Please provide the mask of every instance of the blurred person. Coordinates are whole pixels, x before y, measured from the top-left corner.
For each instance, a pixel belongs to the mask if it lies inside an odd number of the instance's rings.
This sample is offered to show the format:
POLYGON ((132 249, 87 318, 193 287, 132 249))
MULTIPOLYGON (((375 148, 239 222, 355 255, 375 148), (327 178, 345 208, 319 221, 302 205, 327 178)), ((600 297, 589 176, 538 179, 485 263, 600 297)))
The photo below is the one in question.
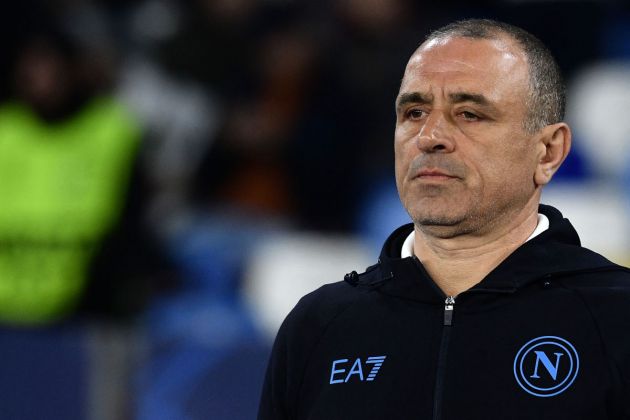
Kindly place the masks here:
MULTIPOLYGON (((138 236, 134 234, 117 244, 110 241, 120 231, 123 214, 132 202, 127 200, 136 155, 142 132, 126 109, 109 94, 109 70, 91 46, 91 51, 58 25, 45 23, 37 28, 26 29, 16 51, 12 66, 13 95, 0 106, 0 302, 0 323, 17 325, 50 324, 84 311, 109 316, 135 310, 145 291, 138 284, 134 268, 139 262, 138 236)), ((125 227, 138 231, 135 220, 125 227)))
POLYGON ((431 418, 436 419, 630 419, 630 341, 625 332, 630 329, 630 271, 581 246, 579 238, 569 221, 555 208, 540 204, 541 189, 548 184, 570 151, 571 129, 563 120, 565 97, 560 70, 548 49, 530 33, 506 23, 475 19, 456 22, 432 32, 409 59, 396 101, 395 170, 397 187, 402 202, 413 222, 394 231, 385 243, 379 262, 362 273, 352 272, 341 282, 326 285, 303 298, 282 324, 274 345, 260 406, 259 419, 431 418))
MULTIPOLYGON (((217 131, 208 133, 208 150, 197 153, 192 159, 205 156, 198 171, 193 159, 180 161, 198 177, 195 191, 186 197, 186 206, 171 217, 161 219, 162 242, 182 276, 181 287, 155 300, 147 312, 146 337, 150 352, 140 365, 137 376, 136 413, 139 419, 183 418, 210 411, 215 419, 251 418, 255 414, 269 347, 268 341, 257 328, 253 315, 241 297, 241 281, 251 250, 271 234, 282 231, 292 213, 286 157, 287 144, 292 141, 308 90, 314 46, 302 27, 291 23, 271 24, 262 31, 256 26, 260 19, 258 2, 194 1, 191 10, 182 7, 180 31, 155 49, 156 57, 165 64, 165 75, 193 84, 216 101, 218 113, 203 118, 216 118, 217 131), (239 380, 246 373, 250 379, 246 385, 239 380)), ((162 120, 182 111, 181 102, 161 101, 159 108, 168 111, 174 106, 179 109, 162 114, 162 120)), ((185 132, 179 130, 172 143, 185 144, 185 132)), ((192 117, 189 112, 186 121, 189 128, 192 117)), ((165 129, 154 134, 164 136, 165 129)), ((159 89, 163 99, 166 89, 159 89)), ((158 108, 149 100, 152 110, 158 108)))
POLYGON ((223 177, 222 183, 217 185, 216 197, 225 204, 235 206, 256 215, 289 218, 293 217, 295 205, 291 189, 291 175, 288 154, 294 140, 306 106, 313 76, 314 58, 316 47, 301 27, 291 27, 272 31, 261 39, 256 55, 258 66, 258 78, 256 89, 243 97, 228 102, 225 125, 214 152, 218 155, 211 158, 223 172, 216 178, 223 177))
POLYGON ((206 90, 224 99, 229 99, 240 94, 248 93, 255 75, 254 63, 251 59, 258 46, 258 38, 266 24, 261 17, 262 3, 254 0, 193 0, 180 3, 179 23, 177 31, 157 45, 157 55, 160 62, 168 72, 176 77, 191 80, 201 84, 206 90))

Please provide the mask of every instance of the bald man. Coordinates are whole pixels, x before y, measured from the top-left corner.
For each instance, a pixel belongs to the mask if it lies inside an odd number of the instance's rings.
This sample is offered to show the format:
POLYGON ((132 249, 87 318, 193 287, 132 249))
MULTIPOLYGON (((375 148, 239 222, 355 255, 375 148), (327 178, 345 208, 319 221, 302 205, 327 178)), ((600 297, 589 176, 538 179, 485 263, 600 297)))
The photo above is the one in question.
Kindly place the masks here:
POLYGON ((571 130, 563 120, 565 97, 563 82, 556 61, 538 39, 520 28, 490 20, 467 20, 450 24, 430 34, 409 59, 397 98, 395 139, 396 181, 400 198, 413 223, 399 228, 387 239, 378 263, 363 273, 349 273, 343 282, 329 284, 303 298, 283 323, 276 339, 261 400, 259 419, 431 419, 435 420, 506 419, 630 419, 630 271, 581 246, 577 233, 557 209, 540 204, 541 192, 570 152, 571 130))

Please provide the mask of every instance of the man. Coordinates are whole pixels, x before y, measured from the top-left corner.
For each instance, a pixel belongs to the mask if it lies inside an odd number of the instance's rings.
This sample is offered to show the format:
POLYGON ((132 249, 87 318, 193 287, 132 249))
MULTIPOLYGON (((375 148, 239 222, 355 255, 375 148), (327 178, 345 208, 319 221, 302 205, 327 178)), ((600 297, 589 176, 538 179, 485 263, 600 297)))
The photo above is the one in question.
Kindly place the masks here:
POLYGON ((303 298, 284 322, 276 340, 261 401, 259 419, 630 419, 630 272, 581 246, 576 232, 558 210, 539 204, 542 187, 548 183, 569 152, 571 133, 563 119, 564 93, 558 68, 547 49, 535 37, 519 28, 489 20, 471 20, 453 23, 431 34, 409 60, 396 103, 397 122, 395 136, 396 178, 399 195, 414 223, 397 229, 387 240, 378 263, 363 274, 350 273, 343 282, 325 286, 303 298))
POLYGON ((141 241, 133 234, 144 231, 136 225, 127 200, 142 135, 138 122, 110 92, 105 67, 94 60, 98 53, 56 23, 28 28, 17 42, 16 54, 10 67, 13 95, 0 104, 0 326, 40 326, 63 322, 75 316, 88 314, 122 319, 137 312, 144 300, 143 287, 148 276, 143 266, 146 245, 133 247, 141 241))

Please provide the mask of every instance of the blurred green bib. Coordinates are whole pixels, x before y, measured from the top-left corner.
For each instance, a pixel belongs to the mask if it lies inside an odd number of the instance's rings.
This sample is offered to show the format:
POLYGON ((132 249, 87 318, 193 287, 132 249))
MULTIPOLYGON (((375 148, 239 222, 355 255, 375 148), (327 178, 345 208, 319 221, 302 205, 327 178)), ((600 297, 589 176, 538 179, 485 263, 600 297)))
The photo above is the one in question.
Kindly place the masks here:
POLYGON ((0 322, 15 324, 36 324, 54 321, 72 311, 78 303, 87 281, 89 265, 102 240, 120 216, 139 139, 139 130, 127 112, 112 99, 100 98, 91 102, 69 120, 49 126, 36 118, 28 108, 17 104, 8 104, 0 107, 0 322))

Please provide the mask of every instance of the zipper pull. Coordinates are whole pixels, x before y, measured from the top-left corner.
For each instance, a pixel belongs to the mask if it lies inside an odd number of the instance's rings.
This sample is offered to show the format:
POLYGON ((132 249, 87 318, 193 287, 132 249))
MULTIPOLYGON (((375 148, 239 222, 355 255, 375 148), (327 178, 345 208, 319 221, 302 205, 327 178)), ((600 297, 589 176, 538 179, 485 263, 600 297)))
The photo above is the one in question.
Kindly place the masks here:
POLYGON ((452 320, 455 301, 455 297, 451 296, 448 296, 445 301, 444 316, 444 325, 447 326, 451 326, 452 324, 452 320))

